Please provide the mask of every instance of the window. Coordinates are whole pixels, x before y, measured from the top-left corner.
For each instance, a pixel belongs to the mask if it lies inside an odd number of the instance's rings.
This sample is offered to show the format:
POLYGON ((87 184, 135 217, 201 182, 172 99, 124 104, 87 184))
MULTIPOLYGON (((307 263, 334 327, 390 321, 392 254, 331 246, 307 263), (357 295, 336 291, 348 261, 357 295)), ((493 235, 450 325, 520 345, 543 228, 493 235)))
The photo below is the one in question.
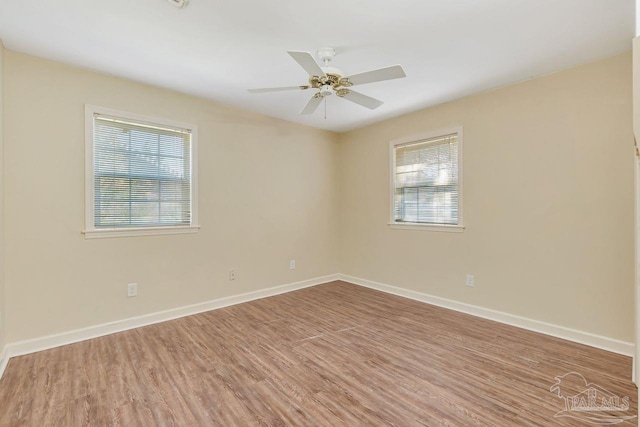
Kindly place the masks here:
POLYGON ((84 232, 86 237, 110 237, 155 234, 171 234, 197 231, 197 199, 196 146, 197 128, 192 125, 145 117, 86 105, 86 228, 84 232))
POLYGON ((462 231, 462 172, 461 168, 462 150, 462 129, 451 130, 391 142, 391 225, 412 228, 452 231, 462 231))

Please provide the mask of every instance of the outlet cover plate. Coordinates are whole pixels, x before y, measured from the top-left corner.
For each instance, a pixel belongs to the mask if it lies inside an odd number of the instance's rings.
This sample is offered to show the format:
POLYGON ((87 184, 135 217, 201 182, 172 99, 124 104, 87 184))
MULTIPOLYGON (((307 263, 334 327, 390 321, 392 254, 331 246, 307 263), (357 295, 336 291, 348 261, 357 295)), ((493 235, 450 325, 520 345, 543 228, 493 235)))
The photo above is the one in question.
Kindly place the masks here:
POLYGON ((475 286, 475 282, 474 277, 473 275, 467 275, 466 278, 466 285, 469 287, 473 287, 475 286))
POLYGON ((129 297, 133 297, 137 296, 137 283, 132 283, 128 284, 128 291, 127 296, 129 297))

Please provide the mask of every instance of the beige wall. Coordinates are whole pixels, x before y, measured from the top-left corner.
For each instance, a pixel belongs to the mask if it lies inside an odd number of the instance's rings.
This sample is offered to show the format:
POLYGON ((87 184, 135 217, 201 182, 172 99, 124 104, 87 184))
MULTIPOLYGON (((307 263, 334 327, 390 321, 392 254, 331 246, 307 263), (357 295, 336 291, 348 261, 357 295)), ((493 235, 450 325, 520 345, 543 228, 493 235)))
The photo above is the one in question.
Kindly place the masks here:
POLYGON ((6 248, 7 342, 13 342, 157 311, 330 274, 337 272, 337 140, 334 134, 226 107, 212 102, 12 52, 5 51, 6 248), (81 232, 84 226, 84 103, 197 124, 199 128, 199 211, 201 231, 193 235, 160 236, 85 240, 81 232), (138 282, 138 298, 126 298, 126 283, 138 282), (228 281, 228 269, 237 269, 237 281, 228 281), (289 271, 289 259, 297 259, 297 270, 289 271))
POLYGON ((342 135, 340 149, 341 273, 501 311, 625 341, 634 341, 633 316, 633 160, 631 55, 627 53, 615 57, 396 118, 342 135), (467 228, 462 234, 389 229, 389 140, 460 125, 464 127, 464 221, 467 228), (475 274, 475 288, 465 287, 465 274, 475 274))
POLYGON ((338 272, 626 341, 633 341, 633 165, 632 157, 631 54, 627 54, 414 113, 339 136, 183 95, 5 50, 5 168, 6 320, 6 342, 14 342, 338 272), (85 103, 194 123, 199 126, 200 233, 188 235, 85 240, 80 232, 84 225, 84 136, 83 107, 85 103), (388 228, 388 143, 391 139, 460 125, 464 126, 465 233, 409 231, 388 228), (126 298, 126 283, 139 283, 139 297, 126 298), (475 274, 476 288, 464 286, 465 274, 475 274), (238 279, 230 283, 227 270, 236 268, 238 279), (287 269, 290 258, 297 259, 297 270, 287 269))
POLYGON ((633 123, 634 135, 637 136, 636 140, 640 139, 640 37, 636 37, 633 41, 633 63, 632 67, 633 71, 633 97, 633 123))
POLYGON ((4 289, 5 285, 4 278, 4 228, 3 224, 4 210, 4 190, 2 160, 3 156, 4 136, 4 74, 4 54, 5 50, 2 42, 0 39, 0 358, 5 342, 5 300, 4 289))
MULTIPOLYGON (((635 343, 640 343, 640 314, 639 310, 640 306, 640 163, 640 152, 638 149, 638 140, 640 140, 640 37, 636 37, 633 41, 633 46, 632 50, 633 58, 633 85, 633 125, 636 151, 635 162, 635 228, 635 260, 634 264, 635 268, 635 343)), ((634 382, 638 383, 637 373, 640 372, 640 346, 636 344, 635 365, 635 371, 634 382)), ((636 13, 640 13, 640 8, 637 7, 636 13)), ((640 26, 640 21, 636 23, 640 26)))

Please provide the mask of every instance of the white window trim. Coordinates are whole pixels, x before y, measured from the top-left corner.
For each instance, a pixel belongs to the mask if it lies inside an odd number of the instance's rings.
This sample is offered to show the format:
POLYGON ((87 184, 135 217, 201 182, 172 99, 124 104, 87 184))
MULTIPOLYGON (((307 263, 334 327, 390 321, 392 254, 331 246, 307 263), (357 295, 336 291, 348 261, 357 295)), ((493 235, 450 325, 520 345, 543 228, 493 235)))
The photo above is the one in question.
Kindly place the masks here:
POLYGON ((196 233, 200 228, 198 220, 198 150, 197 146, 198 130, 196 125, 160 118, 142 115, 86 104, 85 109, 85 228, 82 232, 86 239, 176 234, 196 233), (94 114, 99 114, 116 117, 144 124, 156 125, 163 125, 168 127, 187 130, 191 131, 191 225, 187 226, 138 227, 132 228, 96 228, 94 220, 94 114))
POLYGON ((463 127, 457 127, 413 135, 390 141, 389 148, 390 152, 389 187, 389 228, 395 229, 447 232, 462 232, 465 228, 463 222, 463 127), (438 137, 456 133, 458 136, 458 225, 452 225, 421 223, 395 222, 394 202, 395 198, 395 181, 396 147, 402 145, 438 137))

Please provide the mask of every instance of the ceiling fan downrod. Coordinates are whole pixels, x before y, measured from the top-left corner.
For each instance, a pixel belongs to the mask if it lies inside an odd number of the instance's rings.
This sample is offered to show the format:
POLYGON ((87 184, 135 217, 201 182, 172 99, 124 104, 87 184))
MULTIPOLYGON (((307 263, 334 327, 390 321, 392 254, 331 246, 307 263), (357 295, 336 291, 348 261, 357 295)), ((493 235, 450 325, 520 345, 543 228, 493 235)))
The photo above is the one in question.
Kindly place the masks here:
POLYGON ((330 62, 331 62, 336 53, 335 49, 328 47, 324 47, 326 48, 322 48, 318 49, 317 54, 319 58, 324 64, 325 67, 328 67, 330 62))

